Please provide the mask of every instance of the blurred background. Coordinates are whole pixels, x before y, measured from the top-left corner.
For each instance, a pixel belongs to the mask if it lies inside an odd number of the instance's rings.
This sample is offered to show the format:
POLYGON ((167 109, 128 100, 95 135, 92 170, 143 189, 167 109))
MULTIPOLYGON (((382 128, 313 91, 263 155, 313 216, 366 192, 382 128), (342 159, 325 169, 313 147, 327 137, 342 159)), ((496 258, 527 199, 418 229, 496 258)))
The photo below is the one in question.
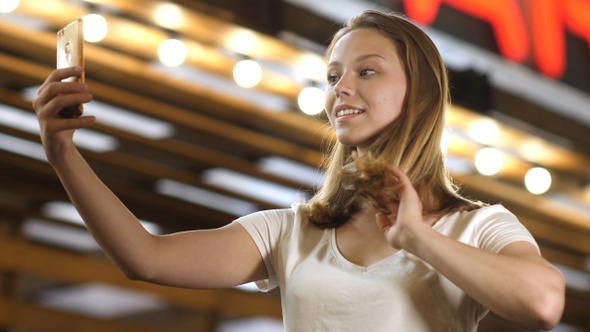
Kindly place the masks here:
MULTIPOLYGON (((590 1, 584 0, 446 0, 336 0, 166 1, 144 0, 1 0, 0 11, 0 331, 282 331, 279 293, 261 293, 249 284, 235 289, 202 291, 169 288, 127 280, 102 253, 86 231, 43 154, 38 135, 38 125, 30 104, 39 85, 56 65, 56 31, 80 16, 84 19, 86 79, 95 98, 84 111, 99 117, 96 126, 76 133, 76 144, 103 180, 154 233, 220 227, 241 215, 263 209, 286 207, 309 196, 323 179, 320 166, 326 145, 333 139, 322 112, 325 69, 322 54, 333 33, 349 18, 365 9, 403 12, 423 26, 439 48, 450 72, 453 99, 444 146, 450 171, 468 195, 508 207, 535 236, 545 257, 562 270, 567 282, 567 304, 561 324, 553 331, 590 331, 590 20, 590 1)), ((479 331, 520 331, 524 330, 490 313, 481 324, 479 331)))

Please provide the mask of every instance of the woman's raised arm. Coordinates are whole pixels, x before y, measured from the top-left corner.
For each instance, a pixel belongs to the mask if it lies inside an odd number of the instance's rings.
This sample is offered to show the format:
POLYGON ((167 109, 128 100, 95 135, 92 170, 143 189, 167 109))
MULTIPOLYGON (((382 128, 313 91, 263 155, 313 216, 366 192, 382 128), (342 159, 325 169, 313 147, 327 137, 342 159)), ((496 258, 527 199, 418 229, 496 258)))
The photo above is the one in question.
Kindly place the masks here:
POLYGON ((88 102, 93 98, 84 83, 62 82, 63 78, 79 75, 80 67, 54 70, 38 90, 38 96, 33 105, 41 126, 41 139, 49 162, 56 172, 73 203, 82 217, 92 235, 108 255, 128 277, 168 285, 193 288, 211 288, 230 287, 250 281, 265 278, 267 274, 259 252, 249 235, 238 223, 214 230, 184 232, 162 236, 153 235, 146 231, 137 219, 103 183, 92 170, 74 145, 72 139, 75 129, 91 126, 95 121, 95 117, 83 117, 71 119, 61 118, 58 113, 63 107, 88 102))

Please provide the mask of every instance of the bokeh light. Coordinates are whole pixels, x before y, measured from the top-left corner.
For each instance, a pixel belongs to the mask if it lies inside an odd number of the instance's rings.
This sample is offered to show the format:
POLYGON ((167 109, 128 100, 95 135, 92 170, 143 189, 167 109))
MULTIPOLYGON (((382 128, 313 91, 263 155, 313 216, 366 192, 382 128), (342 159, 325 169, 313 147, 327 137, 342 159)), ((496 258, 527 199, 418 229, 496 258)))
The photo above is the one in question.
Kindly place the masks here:
POLYGON ((95 43, 100 41, 104 39, 108 32, 108 25, 106 19, 102 15, 96 14, 88 14, 83 17, 83 29, 84 39, 89 42, 95 43))
POLYGON ((181 65, 186 60, 187 54, 187 50, 185 44, 181 41, 177 39, 168 39, 161 43, 158 50, 158 55, 161 62, 165 65, 171 67, 175 67, 181 65))
POLYGON ((262 70, 260 66, 256 61, 252 60, 242 60, 237 63, 234 67, 233 72, 233 77, 236 83, 240 86, 246 88, 250 88, 255 86, 261 81, 262 75, 262 70))
POLYGON ((475 156, 475 166, 478 172, 484 175, 490 176, 498 173, 501 169, 503 164, 503 159, 502 154, 499 149, 487 147, 489 148, 484 148, 478 151, 475 156))
POLYGON ((540 167, 534 167, 527 171, 526 175, 524 180, 526 189, 531 193, 538 195, 542 194, 546 192, 550 189, 552 182, 552 178, 550 172, 544 168, 540 167))

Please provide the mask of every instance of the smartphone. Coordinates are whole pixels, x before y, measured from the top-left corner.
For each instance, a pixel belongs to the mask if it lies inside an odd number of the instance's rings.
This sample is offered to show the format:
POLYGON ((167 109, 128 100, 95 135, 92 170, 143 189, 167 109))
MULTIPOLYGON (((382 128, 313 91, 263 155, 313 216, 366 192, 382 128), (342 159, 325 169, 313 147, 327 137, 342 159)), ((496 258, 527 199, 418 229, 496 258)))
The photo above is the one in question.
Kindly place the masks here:
MULTIPOLYGON (((78 18, 57 32, 57 55, 56 68, 65 68, 75 66, 84 67, 83 46, 83 20, 78 18)), ((62 109, 59 113, 59 115, 64 118, 72 118, 81 116, 83 112, 83 104, 71 106, 62 109)), ((85 79, 83 71, 80 76, 72 77, 63 80, 63 81, 78 82, 84 82, 85 79)))

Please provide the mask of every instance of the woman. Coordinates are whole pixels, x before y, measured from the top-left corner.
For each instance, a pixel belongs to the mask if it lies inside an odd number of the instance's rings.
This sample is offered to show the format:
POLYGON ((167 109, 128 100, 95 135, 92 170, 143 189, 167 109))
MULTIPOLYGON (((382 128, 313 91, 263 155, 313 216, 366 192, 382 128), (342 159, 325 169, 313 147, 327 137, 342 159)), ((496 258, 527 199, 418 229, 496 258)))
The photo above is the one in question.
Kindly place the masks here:
POLYGON ((147 233, 135 218, 94 174, 72 144, 72 136, 75 129, 92 125, 94 118, 62 119, 57 114, 63 107, 92 100, 84 84, 60 82, 64 78, 76 75, 78 68, 55 70, 40 88, 34 107, 40 120, 42 140, 49 160, 96 240, 129 278, 182 287, 201 288, 230 287, 254 280, 263 291, 280 285, 286 331, 475 331, 479 320, 489 311, 533 329, 549 329, 559 322, 564 306, 564 282, 560 273, 543 259, 533 238, 511 213, 501 206, 490 206, 461 197, 447 175, 440 149, 444 112, 448 104, 446 72, 435 46, 421 30, 399 15, 367 11, 352 19, 334 38, 327 52, 328 63, 326 113, 339 139, 332 151, 325 185, 309 202, 293 204, 292 208, 259 212, 243 217, 220 229, 157 236, 147 233))

